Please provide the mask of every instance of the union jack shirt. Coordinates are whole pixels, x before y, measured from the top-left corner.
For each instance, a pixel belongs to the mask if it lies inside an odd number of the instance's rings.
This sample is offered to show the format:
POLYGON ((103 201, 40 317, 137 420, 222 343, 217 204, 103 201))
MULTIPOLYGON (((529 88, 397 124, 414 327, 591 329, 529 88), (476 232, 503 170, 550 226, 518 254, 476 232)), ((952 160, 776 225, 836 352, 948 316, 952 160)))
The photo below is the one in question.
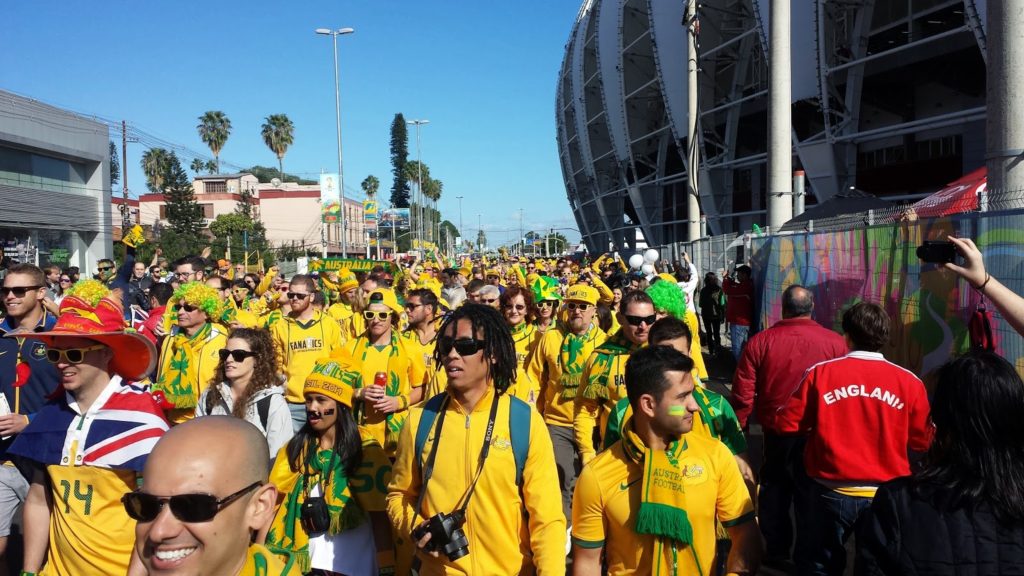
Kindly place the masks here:
POLYGON ((26 458, 42 465, 87 466, 111 469, 125 469, 141 473, 146 459, 159 438, 169 429, 161 410, 144 385, 124 381, 116 374, 88 411, 82 413, 76 401, 69 393, 46 404, 18 436, 8 453, 26 458))

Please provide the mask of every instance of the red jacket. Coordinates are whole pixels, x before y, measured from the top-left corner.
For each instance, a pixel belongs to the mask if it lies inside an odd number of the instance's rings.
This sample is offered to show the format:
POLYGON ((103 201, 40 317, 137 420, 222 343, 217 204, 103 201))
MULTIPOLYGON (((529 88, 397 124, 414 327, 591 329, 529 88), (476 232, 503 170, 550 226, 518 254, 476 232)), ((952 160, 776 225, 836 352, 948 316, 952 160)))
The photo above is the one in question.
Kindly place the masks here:
POLYGON ((740 282, 731 277, 725 277, 722 287, 727 297, 726 304, 726 320, 731 324, 751 326, 753 317, 753 298, 754 288, 753 283, 750 279, 740 282))
POLYGON ((808 435, 804 457, 807 473, 811 478, 840 483, 877 484, 909 474, 908 448, 922 453, 930 446, 934 429, 929 419, 930 406, 924 385, 914 374, 888 361, 879 353, 854 351, 844 357, 820 363, 808 370, 804 383, 783 409, 781 420, 788 425, 795 426, 808 435))
POLYGON ((149 313, 149 316, 139 330, 139 333, 147 338, 156 346, 158 342, 158 339, 154 329, 161 324, 166 310, 166 305, 152 309, 149 313))
POLYGON ((734 374, 731 403, 742 427, 746 428, 751 412, 756 408, 758 422, 768 431, 776 433, 796 433, 796 428, 782 429, 777 422, 779 412, 796 392, 808 368, 820 362, 842 356, 848 351, 844 338, 833 331, 826 329, 810 318, 792 318, 781 320, 768 329, 753 336, 746 344, 734 374))

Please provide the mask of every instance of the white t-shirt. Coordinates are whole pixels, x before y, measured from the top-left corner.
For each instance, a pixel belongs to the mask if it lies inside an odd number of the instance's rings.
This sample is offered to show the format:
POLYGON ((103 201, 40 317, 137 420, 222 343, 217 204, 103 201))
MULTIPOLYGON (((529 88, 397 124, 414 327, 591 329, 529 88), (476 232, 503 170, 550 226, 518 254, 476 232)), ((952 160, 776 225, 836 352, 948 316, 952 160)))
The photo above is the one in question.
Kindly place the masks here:
MULTIPOLYGON (((371 521, 367 517, 360 525, 333 536, 329 536, 325 533, 310 535, 308 549, 311 561, 311 568, 331 571, 351 576, 377 576, 378 572, 376 550, 371 521)), ((310 496, 320 496, 319 484, 311 489, 310 496)))

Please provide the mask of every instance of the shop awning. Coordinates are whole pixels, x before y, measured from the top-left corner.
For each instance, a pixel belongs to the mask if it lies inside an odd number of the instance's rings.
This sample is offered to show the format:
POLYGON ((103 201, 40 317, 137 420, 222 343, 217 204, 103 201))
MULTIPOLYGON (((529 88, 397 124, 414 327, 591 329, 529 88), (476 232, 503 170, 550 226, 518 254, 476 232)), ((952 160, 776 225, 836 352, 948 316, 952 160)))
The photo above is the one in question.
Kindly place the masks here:
POLYGON ((978 210, 979 194, 987 187, 987 169, 983 167, 967 174, 931 195, 910 206, 919 217, 939 217, 978 210))

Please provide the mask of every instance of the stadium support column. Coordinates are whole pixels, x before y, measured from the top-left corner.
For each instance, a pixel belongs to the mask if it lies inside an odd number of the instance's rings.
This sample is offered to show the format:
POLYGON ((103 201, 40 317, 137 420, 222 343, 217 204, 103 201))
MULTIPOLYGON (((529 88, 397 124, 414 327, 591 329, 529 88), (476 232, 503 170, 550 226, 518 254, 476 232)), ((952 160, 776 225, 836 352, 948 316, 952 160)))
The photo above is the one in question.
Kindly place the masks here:
POLYGON ((688 223, 687 240, 691 242, 701 237, 701 218, 698 191, 699 157, 699 139, 697 134, 698 118, 698 68, 696 44, 697 25, 696 16, 696 0, 688 0, 685 14, 684 23, 687 30, 687 49, 688 75, 687 79, 688 93, 688 128, 687 143, 688 149, 687 159, 688 163, 687 218, 688 223))
POLYGON ((769 91, 768 180, 768 224, 773 233, 779 230, 783 224, 792 218, 792 167, 791 76, 790 0, 770 0, 769 67, 770 82, 769 91))
POLYGON ((1024 104, 1019 96, 1024 92, 1024 2, 999 1, 989 3, 987 18, 987 154, 989 210, 997 210, 1019 207, 1021 202, 1011 202, 1024 193, 1024 104))

